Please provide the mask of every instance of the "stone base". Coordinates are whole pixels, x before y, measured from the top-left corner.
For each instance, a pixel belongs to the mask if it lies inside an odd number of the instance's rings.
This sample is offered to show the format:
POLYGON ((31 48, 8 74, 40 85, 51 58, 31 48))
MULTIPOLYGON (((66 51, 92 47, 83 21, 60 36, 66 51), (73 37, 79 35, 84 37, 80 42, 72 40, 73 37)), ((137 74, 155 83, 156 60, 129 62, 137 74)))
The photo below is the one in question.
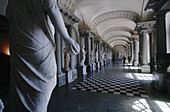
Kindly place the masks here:
POLYGON ((141 72, 144 73, 150 73, 150 66, 148 65, 142 65, 141 68, 141 72))
POLYGON ((170 92, 170 90, 167 90, 169 89, 164 87, 168 87, 170 83, 170 81, 167 79, 170 79, 170 73, 166 73, 154 72, 154 86, 157 90, 161 91, 165 91, 170 92))
POLYGON ((75 69, 70 71, 72 71, 72 76, 73 80, 77 79, 78 75, 77 74, 77 70, 75 69))
POLYGON ((86 70, 86 66, 79 66, 78 69, 78 73, 82 75, 86 75, 87 74, 86 70))
POLYGON ((66 83, 68 84, 74 81, 72 73, 72 70, 68 70, 70 71, 66 71, 66 83))
POLYGON ((57 80, 58 84, 58 87, 60 87, 66 84, 66 78, 65 73, 62 73, 58 74, 58 82, 57 80))
POLYGON ((93 68, 91 64, 87 66, 87 71, 89 72, 93 71, 93 68))
POLYGON ((104 66, 106 66, 107 62, 106 64, 106 60, 104 60, 104 66))
POLYGON ((92 67, 94 72, 96 69, 96 63, 93 63, 92 67))
POLYGON ((138 61, 134 61, 134 66, 138 66, 139 64, 139 62, 138 61))
POLYGON ((96 68, 99 69, 100 69, 100 62, 96 62, 96 68))

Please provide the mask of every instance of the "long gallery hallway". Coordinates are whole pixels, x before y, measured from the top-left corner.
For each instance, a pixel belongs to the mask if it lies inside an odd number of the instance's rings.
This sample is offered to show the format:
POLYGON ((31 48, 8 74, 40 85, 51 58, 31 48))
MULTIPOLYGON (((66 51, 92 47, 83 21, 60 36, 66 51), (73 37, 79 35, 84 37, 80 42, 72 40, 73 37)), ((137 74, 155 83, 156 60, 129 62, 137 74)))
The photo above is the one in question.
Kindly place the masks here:
POLYGON ((110 64, 100 70, 96 72, 92 72, 83 77, 80 77, 72 83, 68 85, 58 88, 57 86, 54 90, 48 107, 48 112, 170 112, 170 97, 165 93, 161 93, 156 90, 153 86, 153 82, 154 78, 153 78, 152 74, 148 74, 140 73, 140 67, 124 66, 121 64, 110 64))

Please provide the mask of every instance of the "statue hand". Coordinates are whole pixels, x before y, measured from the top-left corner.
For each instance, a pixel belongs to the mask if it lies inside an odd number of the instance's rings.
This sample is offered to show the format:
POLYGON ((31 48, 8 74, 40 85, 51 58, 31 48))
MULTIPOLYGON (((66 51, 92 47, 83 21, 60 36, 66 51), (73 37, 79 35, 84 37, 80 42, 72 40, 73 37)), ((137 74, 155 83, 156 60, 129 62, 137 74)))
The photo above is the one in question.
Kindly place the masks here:
POLYGON ((67 38, 69 39, 65 40, 65 44, 68 52, 70 55, 77 55, 79 53, 80 49, 79 45, 71 38, 67 38))

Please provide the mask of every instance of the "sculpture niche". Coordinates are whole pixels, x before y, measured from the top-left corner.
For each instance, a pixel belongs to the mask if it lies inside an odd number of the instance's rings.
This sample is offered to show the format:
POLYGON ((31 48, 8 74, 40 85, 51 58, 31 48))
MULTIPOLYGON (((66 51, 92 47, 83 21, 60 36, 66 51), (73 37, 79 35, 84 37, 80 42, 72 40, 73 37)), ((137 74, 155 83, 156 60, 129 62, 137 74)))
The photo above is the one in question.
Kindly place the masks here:
POLYGON ((64 41, 69 54, 74 55, 78 54, 79 50, 79 46, 74 40, 70 38, 65 27, 64 22, 58 7, 56 0, 9 0, 6 12, 6 15, 10 24, 10 36, 11 72, 11 78, 9 92, 7 111, 10 112, 47 112, 47 106, 51 96, 52 91, 56 85, 56 73, 57 69, 56 67, 55 52, 55 48, 54 35, 55 31, 59 32, 64 41))

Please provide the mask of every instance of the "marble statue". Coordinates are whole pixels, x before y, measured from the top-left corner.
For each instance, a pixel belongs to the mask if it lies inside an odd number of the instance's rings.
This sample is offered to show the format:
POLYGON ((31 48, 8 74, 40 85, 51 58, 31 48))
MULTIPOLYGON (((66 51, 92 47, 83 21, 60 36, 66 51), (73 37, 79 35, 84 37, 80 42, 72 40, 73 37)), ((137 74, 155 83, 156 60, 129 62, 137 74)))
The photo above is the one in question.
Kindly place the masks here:
POLYGON ((65 69, 66 71, 70 70, 69 63, 70 65, 70 54, 68 53, 66 48, 64 48, 65 60, 64 58, 65 62, 65 69))
POLYGON ((102 55, 102 59, 104 62, 105 58, 105 52, 103 50, 102 55))
POLYGON ((95 51, 91 50, 91 55, 90 53, 91 57, 91 64, 95 63, 94 62, 94 52, 95 51))
POLYGON ((95 54, 96 54, 96 62, 98 62, 98 59, 99 55, 98 57, 99 51, 98 49, 95 54))
POLYGON ((87 51, 85 51, 85 46, 83 44, 82 49, 82 59, 80 65, 82 66, 86 65, 84 64, 85 60, 87 51))
POLYGON ((10 29, 9 33, 10 37, 10 54, 11 62, 10 60, 11 66, 11 76, 8 101, 7 112, 47 112, 47 107, 53 90, 56 85, 56 72, 57 72, 55 56, 55 48, 54 35, 55 31, 59 32, 65 43, 68 53, 72 54, 78 54, 80 49, 78 44, 69 36, 65 27, 64 22, 58 7, 56 0, 8 0, 8 4, 6 12, 6 15, 10 24, 10 29))

